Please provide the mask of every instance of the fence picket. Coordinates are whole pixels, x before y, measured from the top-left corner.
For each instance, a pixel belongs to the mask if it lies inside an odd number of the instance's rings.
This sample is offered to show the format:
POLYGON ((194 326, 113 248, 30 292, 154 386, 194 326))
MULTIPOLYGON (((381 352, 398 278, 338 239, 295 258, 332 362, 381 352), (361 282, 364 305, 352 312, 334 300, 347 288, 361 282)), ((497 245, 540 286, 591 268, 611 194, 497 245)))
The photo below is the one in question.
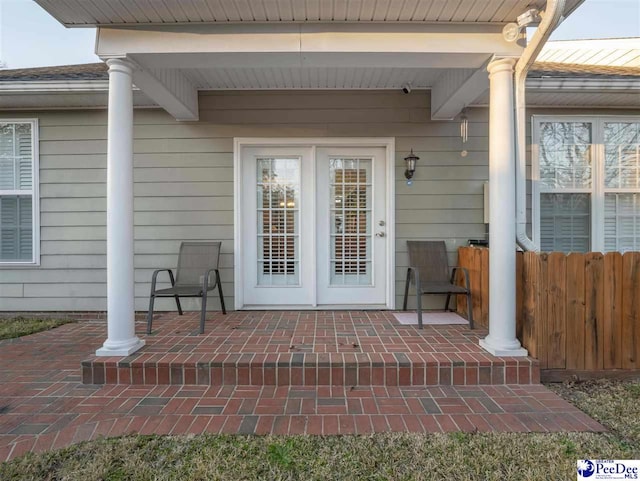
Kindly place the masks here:
POLYGON ((604 257, 601 253, 595 252, 584 254, 585 264, 586 291, 585 308, 586 313, 585 322, 585 333, 584 340, 585 364, 584 369, 591 370, 603 369, 604 363, 604 318, 604 257))
POLYGON ((610 252, 605 255, 604 260, 604 289, 603 346, 604 356, 603 363, 604 369, 622 369, 623 365, 622 358, 622 296, 623 292, 622 283, 622 255, 618 252, 610 252))
POLYGON ((481 292, 480 301, 480 325, 488 329, 489 309, 489 263, 490 249, 479 249, 481 256, 480 285, 481 292))
POLYGON ((522 316, 523 304, 524 299, 523 298, 523 252, 517 252, 516 255, 516 337, 519 339, 523 339, 523 329, 524 329, 522 316))
MULTIPOLYGON (((458 249, 458 265, 469 270, 471 266, 471 262, 472 248, 468 247, 463 247, 458 249)), ((465 296, 455 296, 456 300, 456 311, 462 318, 467 318, 467 300, 465 296)), ((464 286, 464 277, 460 271, 458 271, 457 278, 457 285, 464 286)), ((472 283, 471 288, 473 290, 477 288, 472 283)))
POLYGON ((623 257, 622 330, 622 334, 623 368, 630 369, 634 369, 640 367, 638 360, 638 350, 640 342, 638 339, 640 328, 637 324, 640 313, 640 296, 638 292, 640 280, 640 253, 626 252, 623 257))
POLYGON ((538 331, 537 316, 537 294, 540 283, 539 281, 540 271, 540 257, 534 252, 525 252, 522 256, 522 265, 518 277, 522 278, 522 304, 520 316, 522 327, 522 337, 520 338, 524 347, 529 351, 529 355, 536 358, 538 354, 537 329, 538 331))
POLYGON ((470 283, 472 287, 472 302, 473 318, 481 320, 480 321, 479 325, 483 325, 481 319, 482 292, 481 285, 482 255, 481 253, 482 249, 474 248, 472 251, 472 267, 469 271, 470 279, 470 283))
POLYGON ((583 254, 573 253, 567 257, 567 281, 566 328, 567 332, 566 345, 566 369, 585 369, 585 276, 585 257, 583 254))
POLYGON ((537 315, 539 329, 537 329, 538 336, 537 341, 537 345, 540 364, 540 369, 545 369, 549 367, 549 356, 550 346, 548 340, 549 325, 548 306, 549 291, 548 276, 548 254, 542 253, 539 257, 539 288, 536 293, 537 315))
POLYGON ((548 361, 548 367, 552 369, 557 368, 562 369, 566 368, 566 257, 563 253, 557 252, 549 253, 548 264, 548 280, 549 286, 548 309, 548 324, 549 328, 548 335, 549 342, 548 361))

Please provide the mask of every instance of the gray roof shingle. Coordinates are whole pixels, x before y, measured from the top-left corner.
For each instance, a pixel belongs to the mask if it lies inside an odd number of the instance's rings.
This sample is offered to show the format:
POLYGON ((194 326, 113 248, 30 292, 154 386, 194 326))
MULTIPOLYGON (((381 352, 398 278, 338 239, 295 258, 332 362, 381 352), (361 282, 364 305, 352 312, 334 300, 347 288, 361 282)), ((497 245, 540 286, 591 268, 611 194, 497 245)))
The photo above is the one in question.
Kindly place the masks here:
POLYGON ((49 81, 72 80, 104 80, 108 79, 107 66, 103 63, 90 63, 92 64, 69 65, 61 66, 30 68, 0 70, 0 82, 15 81, 49 81))

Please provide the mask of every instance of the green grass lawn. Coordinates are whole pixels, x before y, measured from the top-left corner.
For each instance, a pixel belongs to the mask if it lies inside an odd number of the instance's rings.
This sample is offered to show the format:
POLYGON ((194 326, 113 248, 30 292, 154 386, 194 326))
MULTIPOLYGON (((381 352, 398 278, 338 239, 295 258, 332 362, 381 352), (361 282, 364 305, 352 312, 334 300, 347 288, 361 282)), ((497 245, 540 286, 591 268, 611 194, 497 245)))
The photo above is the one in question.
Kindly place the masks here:
POLYGON ((0 465, 0 481, 27 480, 236 480, 483 480, 558 480, 575 479, 576 460, 582 458, 635 459, 640 458, 640 383, 595 382, 554 386, 553 389, 610 428, 610 433, 519 434, 515 433, 491 434, 382 434, 366 436, 336 436, 324 437, 302 436, 283 437, 235 436, 129 436, 83 443, 55 452, 26 456, 0 465))
POLYGON ((17 317, 12 318, 0 318, 0 340, 16 338, 54 328, 74 321, 70 319, 36 318, 17 317))

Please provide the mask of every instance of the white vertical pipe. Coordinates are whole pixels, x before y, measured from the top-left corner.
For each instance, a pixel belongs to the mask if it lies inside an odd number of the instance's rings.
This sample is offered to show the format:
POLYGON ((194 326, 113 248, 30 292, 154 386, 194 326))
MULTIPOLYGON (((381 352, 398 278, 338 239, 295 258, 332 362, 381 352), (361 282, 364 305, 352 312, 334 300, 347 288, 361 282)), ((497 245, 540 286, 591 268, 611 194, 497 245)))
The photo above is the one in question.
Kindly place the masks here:
POLYGON ((95 352, 99 356, 127 356, 141 348, 145 344, 135 334, 134 287, 134 274, 133 193, 133 116, 132 69, 129 63, 121 59, 109 59, 107 63, 109 70, 108 135, 107 170, 107 312, 108 336, 102 347, 95 352))
POLYGON ((521 56, 515 67, 516 139, 516 152, 517 156, 516 169, 516 241, 523 250, 538 252, 540 248, 528 235, 526 231, 527 225, 526 213, 527 209, 526 185, 526 81, 528 72, 553 31, 562 21, 566 0, 547 0, 545 11, 542 15, 542 21, 521 56))
POLYGON ((490 255, 489 278, 489 335, 480 341, 480 345, 491 354, 498 356, 526 356, 527 352, 516 338, 516 249, 514 242, 516 230, 515 148, 513 70, 516 60, 512 58, 503 58, 492 61, 488 66, 490 85, 489 156, 490 170, 490 255))

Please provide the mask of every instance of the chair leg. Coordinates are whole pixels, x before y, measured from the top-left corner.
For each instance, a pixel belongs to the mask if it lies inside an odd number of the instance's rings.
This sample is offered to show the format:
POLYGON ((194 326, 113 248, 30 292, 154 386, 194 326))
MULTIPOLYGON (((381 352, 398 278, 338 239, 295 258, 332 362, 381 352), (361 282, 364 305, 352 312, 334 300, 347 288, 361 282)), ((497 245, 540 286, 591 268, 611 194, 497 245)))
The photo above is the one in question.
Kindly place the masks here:
POLYGON ((147 317, 147 334, 151 334, 152 330, 152 325, 153 313, 155 296, 153 295, 154 294, 150 295, 149 307, 147 317))
POLYGON ((405 287, 404 298, 403 307, 403 311, 407 311, 407 303, 409 290, 410 282, 410 276, 411 272, 408 268, 407 273, 405 287))
POLYGON ((216 272, 216 281, 218 286, 218 290, 221 304, 221 307, 223 314, 226 314, 226 310, 224 300, 222 288, 220 278, 219 272, 217 270, 216 272))
POLYGON ((444 309, 445 311, 449 311, 450 310, 449 307, 451 297, 451 293, 448 293, 446 299, 445 303, 445 307, 444 309))
POLYGON ((423 329, 422 308, 422 299, 421 288, 418 287, 420 286, 416 286, 416 301, 418 321, 418 325, 419 329, 423 329))
POLYGON ((473 315, 472 306, 472 299, 470 291, 466 296, 467 296, 467 301, 468 307, 467 305, 468 313, 468 318, 470 329, 474 329, 473 315))
POLYGON ((201 311, 200 328, 200 334, 204 334, 205 322, 206 315, 207 299, 207 292, 205 291, 202 296, 202 307, 201 311))
POLYGON ((178 295, 174 295, 179 315, 183 315, 183 312, 181 306, 180 300, 178 295))

